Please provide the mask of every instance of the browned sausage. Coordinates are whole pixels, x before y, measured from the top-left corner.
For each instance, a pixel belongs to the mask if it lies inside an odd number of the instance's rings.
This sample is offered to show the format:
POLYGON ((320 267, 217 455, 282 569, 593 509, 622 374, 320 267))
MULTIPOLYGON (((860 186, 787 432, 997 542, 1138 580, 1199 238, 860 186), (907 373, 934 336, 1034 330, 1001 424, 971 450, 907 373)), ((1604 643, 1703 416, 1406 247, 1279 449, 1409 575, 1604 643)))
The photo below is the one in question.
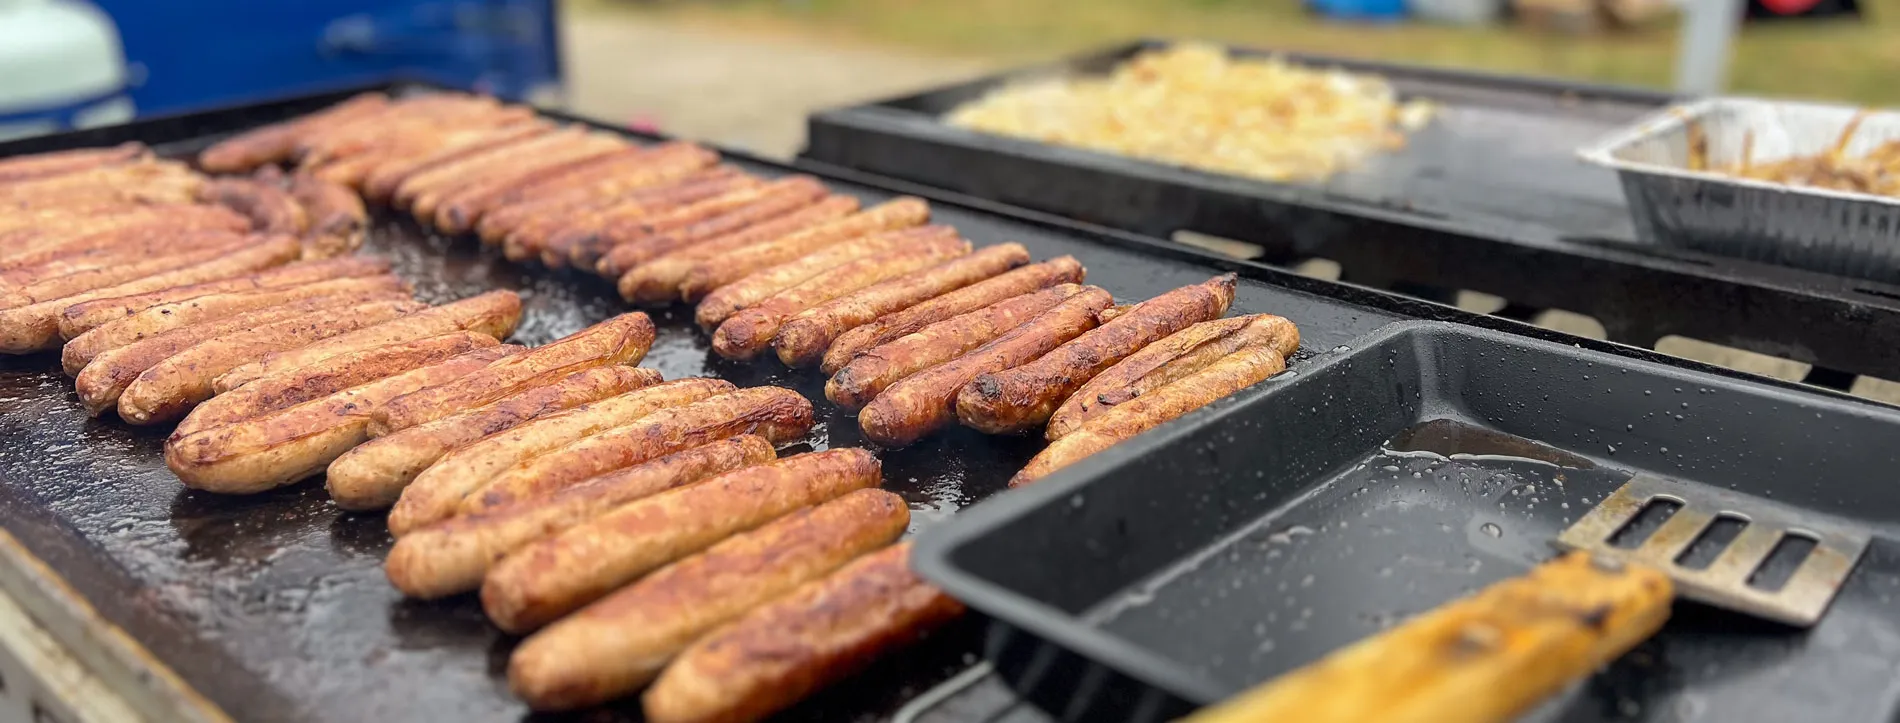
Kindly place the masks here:
POLYGON ((602 234, 616 224, 664 215, 717 199, 722 205, 729 194, 763 185, 763 180, 747 175, 734 175, 696 181, 690 188, 679 188, 663 193, 655 193, 644 199, 629 199, 611 204, 594 213, 567 224, 566 229, 550 237, 541 254, 543 263, 555 268, 575 264, 590 270, 598 260, 598 255, 606 250, 602 234))
POLYGON ((585 189, 615 177, 637 172, 650 164, 659 152, 656 148, 628 145, 620 149, 600 156, 542 170, 480 200, 461 199, 447 206, 441 212, 462 218, 469 230, 478 232, 484 241, 491 244, 500 241, 501 237, 482 231, 490 215, 521 205, 557 199, 578 189, 585 189))
POLYGON ((1231 304, 1235 290, 1235 275, 1227 274, 1201 284, 1187 286, 1164 293, 1029 362, 980 375, 963 387, 957 399, 957 416, 966 425, 991 434, 1020 432, 1042 426, 1060 403, 1098 373, 1149 344, 1199 322, 1219 318, 1231 304))
POLYGON ((955 420, 957 393, 972 379, 984 373, 1016 366, 1038 357, 1097 326, 1095 314, 1112 304, 1112 296, 1096 286, 1089 287, 988 343, 952 361, 918 372, 888 387, 868 403, 859 414, 860 427, 869 439, 886 446, 903 446, 913 442, 955 420))
POLYGON ((260 242, 236 248, 223 255, 186 266, 174 267, 112 285, 95 288, 63 297, 0 311, 0 353, 28 353, 56 348, 59 337, 59 320, 63 311, 76 304, 101 299, 129 296, 175 287, 237 277, 288 263, 300 253, 300 246, 293 237, 270 237, 260 242))
MULTIPOLYGON (((126 246, 148 238, 167 237, 196 232, 245 233, 250 229, 249 219, 221 206, 193 204, 166 206, 164 215, 138 214, 109 215, 103 220, 81 218, 49 225, 71 233, 48 233, 29 238, 24 234, 8 234, 16 240, 0 245, 0 268, 17 269, 83 253, 126 246)), ((27 229, 27 233, 46 229, 27 229)))
POLYGON ((542 497, 595 476, 650 460, 676 451, 743 434, 761 435, 776 444, 785 444, 803 437, 814 423, 811 403, 794 391, 776 387, 755 387, 708 398, 681 407, 660 410, 629 424, 611 428, 531 458, 494 477, 484 488, 462 500, 461 513, 477 513, 523 500, 542 497))
POLYGON ((391 160, 377 166, 365 175, 360 187, 365 197, 389 203, 401 184, 412 176, 427 172, 550 132, 555 128, 552 124, 538 121, 497 128, 484 128, 448 133, 443 146, 418 156, 391 160))
POLYGON ((813 177, 793 175, 743 192, 722 197, 727 202, 715 204, 711 199, 663 216, 638 222, 618 224, 602 233, 613 244, 610 251, 592 268, 600 274, 617 279, 629 270, 659 257, 791 212, 816 202, 826 194, 826 188, 813 177))
POLYGON ((581 141, 550 148, 544 152, 492 170, 487 178, 465 184, 456 190, 444 194, 432 215, 427 216, 436 228, 447 233, 462 233, 472 230, 474 223, 494 200, 524 185, 529 185, 572 170, 577 166, 612 155, 636 150, 621 138, 605 134, 588 135, 581 141))
POLYGON ((856 198, 847 196, 830 196, 814 204, 773 219, 749 226, 739 231, 708 239, 654 259, 628 271, 619 279, 618 288, 623 297, 631 302, 647 304, 674 303, 681 299, 680 287, 686 276, 699 262, 754 245, 763 243, 844 217, 856 211, 860 205, 856 198))
POLYGON ((771 342, 781 362, 789 366, 807 366, 817 363, 839 334, 887 315, 997 275, 1029 262, 1029 253, 1020 244, 1008 243, 981 249, 972 254, 871 285, 799 312, 786 321, 771 342))
POLYGON ((247 178, 220 178, 209 181, 199 193, 200 200, 229 208, 251 219, 255 229, 263 232, 301 236, 308 227, 304 209, 284 190, 270 184, 247 178))
POLYGON ((1257 346, 1232 353, 1194 373, 1112 408, 1051 443, 1010 480, 1010 486, 1015 487, 1032 483, 1081 459, 1268 378, 1285 369, 1285 360, 1276 348, 1257 346))
POLYGON ((62 350, 62 363, 68 374, 76 374, 100 354, 166 332, 204 322, 227 318, 248 312, 307 299, 335 296, 359 296, 367 294, 408 294, 408 283, 393 274, 328 280, 299 285, 259 289, 251 291, 210 294, 147 308, 83 333, 67 341, 62 350))
POLYGON ((760 436, 744 435, 689 449, 598 477, 545 498, 444 521, 399 538, 386 559, 386 574, 394 586, 410 597, 431 599, 478 589, 490 568, 504 556, 526 545, 593 519, 624 504, 732 471, 770 462, 776 457, 773 445, 760 436))
POLYGON ((395 206, 412 211, 419 220, 429 220, 442 196, 487 178, 489 173, 507 168, 510 164, 583 141, 589 135, 585 129, 569 126, 522 138, 516 142, 498 145, 413 174, 399 183, 392 198, 395 206))
POLYGON ((191 201, 207 179, 183 164, 164 160, 147 160, 106 166, 0 185, 0 204, 14 210, 27 210, 83 203, 104 199, 114 199, 127 203, 181 203, 191 201))
POLYGON ((821 372, 833 376, 853 359, 864 352, 939 322, 1018 296, 1060 284, 1078 284, 1085 279, 1085 270, 1072 256, 1062 256, 1043 263, 1032 264, 939 296, 844 332, 833 341, 825 352, 821 372))
POLYGON ((1199 323, 1147 346, 1099 374, 1069 397, 1050 418, 1045 434, 1048 440, 1058 439, 1111 408, 1197 371, 1227 355, 1245 348, 1266 346, 1286 357, 1298 347, 1299 331, 1290 321, 1278 316, 1259 314, 1199 323))
POLYGON ((673 657, 708 632, 891 541, 905 528, 909 515, 901 497, 882 490, 860 490, 819 506, 792 514, 660 570, 532 636, 513 651, 509 667, 510 688, 536 710, 563 710, 599 703, 637 690, 652 680, 673 657))
MULTIPOLYGON (((399 372, 435 363, 474 350, 497 346, 498 342, 491 337, 470 332, 455 332, 449 334, 393 344, 334 356, 311 365, 268 375, 238 389, 213 397, 193 409, 172 432, 171 438, 182 438, 198 432, 260 416, 386 377, 399 372)), ((520 347, 510 347, 509 352, 518 354, 520 347)))
POLYGON ((127 142, 114 147, 102 148, 86 148, 35 154, 0 160, 0 184, 11 183, 42 177, 62 174, 150 157, 151 151, 143 143, 127 142))
MULTIPOLYGON (((508 224, 499 231, 506 258, 516 261, 542 258, 556 236, 569 231, 572 226, 594 223, 611 209, 625 203, 638 203, 655 207, 670 206, 717 194, 740 183, 745 174, 731 165, 716 165, 717 155, 700 148, 701 153, 661 158, 646 169, 619 177, 614 182, 598 184, 566 193, 560 197, 519 204, 495 213, 508 224)), ((564 261, 566 257, 564 251, 557 256, 564 261)))
POLYGON ((308 222, 304 237, 306 259, 332 258, 350 253, 360 248, 365 238, 368 221, 367 211, 360 197, 348 187, 307 174, 295 174, 289 180, 289 193, 303 208, 308 222))
POLYGON ((270 352, 262 358, 242 364, 223 373, 215 381, 215 389, 220 392, 229 391, 264 375, 305 366, 339 354, 459 331, 474 331, 501 340, 510 335, 518 324, 521 314, 520 296, 511 290, 489 292, 465 299, 429 308, 372 326, 358 329, 299 346, 270 352))
MULTIPOLYGON (((650 148, 640 155, 621 159, 600 169, 597 175, 591 172, 557 182, 551 181, 523 191, 519 198, 507 202, 484 214, 477 224, 477 232, 485 243, 498 244, 517 228, 528 221, 590 207, 597 203, 631 192, 675 183, 717 164, 717 154, 691 143, 671 142, 650 148)), ((721 173, 736 174, 738 169, 727 167, 721 173)))
POLYGON ((58 323, 60 336, 70 339, 115 320, 121 319, 155 306, 211 295, 299 285, 334 279, 373 276, 388 273, 390 263, 384 258, 356 257, 290 264, 238 277, 172 287, 146 292, 98 299, 68 306, 61 314, 58 323))
MULTIPOLYGON (((764 192, 783 182, 783 180, 746 186, 658 214, 618 219, 603 226, 599 232, 569 250, 569 262, 577 268, 596 271, 607 254, 617 247, 638 242, 641 249, 650 248, 655 237, 669 234, 733 211, 757 201, 764 192)), ((655 254, 643 254, 637 260, 643 260, 655 254)), ((812 185, 817 182, 803 179, 812 185)))
POLYGON ((929 219, 929 206, 924 200, 912 197, 901 197, 861 212, 767 242, 745 247, 728 255, 703 260, 687 273, 681 284, 682 299, 695 303, 718 289, 760 271, 793 261, 826 247, 862 236, 903 229, 923 224, 929 219))
POLYGON ((713 336, 712 347, 717 354, 732 359, 749 359, 768 348, 785 321, 794 315, 819 304, 883 281, 896 278, 968 254, 970 250, 970 242, 952 237, 923 240, 893 251, 855 260, 827 270, 733 315, 720 325, 713 336))
POLYGON ((80 402, 95 416, 108 409, 115 409, 124 390, 145 371, 176 354, 205 341, 258 328, 265 325, 296 318, 304 318, 319 310, 340 308, 378 301, 395 303, 407 300, 407 293, 384 291, 316 297, 294 301, 225 318, 200 322, 168 331, 102 352, 88 362, 76 375, 75 386, 80 402))
POLYGON ((424 96, 407 97, 390 104, 386 110, 372 116, 352 119, 300 134, 294 145, 293 155, 303 164, 316 164, 373 151, 404 136, 440 131, 465 124, 477 124, 490 117, 522 116, 520 109, 505 109, 494 98, 457 93, 437 93, 424 96))
POLYGON ((290 160, 300 134, 329 125, 337 124, 383 111, 390 100, 382 93, 367 93, 355 97, 312 115, 251 130, 219 142, 203 150, 197 158, 198 166, 212 173, 247 172, 259 166, 290 160))
MULTIPOLYGON (((782 264, 762 269, 706 295, 700 302, 694 316, 703 329, 713 330, 738 313, 819 275, 848 263, 913 247, 919 244, 957 241, 956 230, 948 226, 932 225, 873 234, 839 242, 782 264)), ((744 250, 726 258, 743 255, 744 250)))
POLYGON ((223 258, 244 247, 267 241, 270 237, 218 234, 212 246, 189 247, 169 252, 155 252, 141 259, 129 260, 103 267, 85 269, 63 274, 25 279, 20 283, 0 290, 0 308, 15 308, 63 298, 223 258))
POLYGON ((1084 289, 1078 284, 1062 284, 1051 288, 1021 295, 929 325, 917 331, 873 348, 855 358, 826 383, 826 397, 849 410, 860 409, 893 384, 916 373, 954 360, 1032 319, 1084 289))
POLYGON ((528 459, 603 430, 630 423, 662 409, 681 406, 733 390, 733 384, 717 379, 689 378, 660 384, 538 418, 495 434, 448 453, 421 473, 402 491, 387 520, 391 533, 399 537, 417 528, 455 515, 466 495, 485 486, 496 475, 528 459))
POLYGON ((880 656, 907 645, 964 613, 963 605, 912 573, 908 563, 910 544, 905 542, 865 556, 824 577, 808 583, 696 641, 678 656, 641 697, 647 723, 753 723, 788 707, 816 691, 871 666, 880 656))
POLYGON ((527 389, 493 403, 379 437, 372 423, 372 440, 349 451, 330 465, 326 477, 326 489, 341 508, 353 510, 381 509, 394 504, 403 490, 417 475, 451 451, 538 417, 661 383, 661 375, 655 370, 609 365, 574 372, 545 385, 527 389))
POLYGON ((842 449, 790 457, 769 464, 737 470, 705 481, 635 500, 557 534, 529 544, 495 564, 481 587, 484 610, 501 629, 518 634, 538 628, 649 572, 741 532, 755 528, 800 508, 823 503, 856 490, 874 487, 880 483, 880 466, 875 457, 863 449, 842 449))
POLYGON ((0 271, 0 292, 16 290, 51 279, 85 273, 96 273, 154 259, 241 246, 255 241, 256 237, 228 231, 182 231, 160 230, 154 233, 126 239, 111 245, 63 254, 51 254, 36 263, 17 265, 0 271))
POLYGON ((633 312, 615 317, 451 383, 391 401, 377 416, 371 432, 378 436, 418 425, 507 396, 540 381, 557 378, 589 367, 638 363, 650 348, 655 334, 653 322, 645 313, 633 312))

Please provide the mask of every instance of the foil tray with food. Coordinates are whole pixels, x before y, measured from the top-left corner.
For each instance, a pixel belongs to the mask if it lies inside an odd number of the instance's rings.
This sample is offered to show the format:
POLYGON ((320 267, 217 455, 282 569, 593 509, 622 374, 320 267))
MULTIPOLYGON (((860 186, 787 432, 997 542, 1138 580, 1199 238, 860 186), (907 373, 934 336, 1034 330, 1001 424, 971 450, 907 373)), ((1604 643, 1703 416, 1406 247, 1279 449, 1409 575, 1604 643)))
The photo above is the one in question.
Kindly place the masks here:
POLYGON ((1900 281, 1900 113, 1842 105, 1741 98, 1713 98, 1666 109, 1580 152, 1585 160, 1618 171, 1640 240, 1647 242, 1887 282, 1900 281))

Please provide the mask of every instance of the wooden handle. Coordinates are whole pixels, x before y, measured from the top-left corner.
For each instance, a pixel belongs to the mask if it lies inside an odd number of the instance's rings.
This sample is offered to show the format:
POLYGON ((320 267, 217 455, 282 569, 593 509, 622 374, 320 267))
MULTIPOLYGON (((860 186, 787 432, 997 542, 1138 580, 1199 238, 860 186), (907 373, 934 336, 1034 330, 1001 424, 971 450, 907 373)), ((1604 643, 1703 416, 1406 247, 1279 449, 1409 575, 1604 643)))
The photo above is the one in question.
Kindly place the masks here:
POLYGON ((1186 719, 1191 723, 1230 723, 1276 721, 1327 723, 1378 721, 1385 723, 1507 723, 1572 682, 1592 672, 1658 631, 1668 617, 1673 593, 1669 578, 1650 568, 1595 562, 1586 553, 1572 553, 1420 616, 1400 626, 1357 643, 1186 719))

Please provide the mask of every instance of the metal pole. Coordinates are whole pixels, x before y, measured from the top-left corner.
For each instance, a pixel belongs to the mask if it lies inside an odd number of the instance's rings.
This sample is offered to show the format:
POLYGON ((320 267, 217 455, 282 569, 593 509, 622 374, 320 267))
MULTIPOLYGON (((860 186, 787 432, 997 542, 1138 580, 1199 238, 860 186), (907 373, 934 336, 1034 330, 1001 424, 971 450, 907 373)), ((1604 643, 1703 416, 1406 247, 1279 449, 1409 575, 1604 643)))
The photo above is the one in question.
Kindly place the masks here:
POLYGON ((1732 41, 1744 12, 1743 0, 1687 0, 1679 47, 1675 86, 1678 91, 1693 96, 1717 94, 1725 88, 1732 41))

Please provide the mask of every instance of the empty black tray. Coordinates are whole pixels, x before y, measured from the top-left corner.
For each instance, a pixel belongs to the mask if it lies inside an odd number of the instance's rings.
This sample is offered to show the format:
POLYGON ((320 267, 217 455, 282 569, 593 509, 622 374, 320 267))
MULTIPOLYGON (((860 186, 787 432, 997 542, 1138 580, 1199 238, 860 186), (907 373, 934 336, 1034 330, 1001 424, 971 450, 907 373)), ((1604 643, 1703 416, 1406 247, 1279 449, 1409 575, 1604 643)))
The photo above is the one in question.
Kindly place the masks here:
POLYGON ((1431 322, 1405 322, 1366 338, 1360 348, 1316 363, 1103 453, 1026 490, 979 505, 923 535, 914 560, 922 573, 993 619, 984 652, 1011 686, 1061 720, 1165 720, 1237 693, 1413 615, 1530 567, 1554 554, 1547 541, 1638 471, 1730 488, 1873 529, 1874 543, 1820 625, 1803 632, 1683 601, 1664 632, 1531 716, 1539 721, 1887 721, 1900 711, 1900 489, 1888 481, 1900 460, 1900 411, 1865 403, 1819 398, 1542 341, 1431 322))

